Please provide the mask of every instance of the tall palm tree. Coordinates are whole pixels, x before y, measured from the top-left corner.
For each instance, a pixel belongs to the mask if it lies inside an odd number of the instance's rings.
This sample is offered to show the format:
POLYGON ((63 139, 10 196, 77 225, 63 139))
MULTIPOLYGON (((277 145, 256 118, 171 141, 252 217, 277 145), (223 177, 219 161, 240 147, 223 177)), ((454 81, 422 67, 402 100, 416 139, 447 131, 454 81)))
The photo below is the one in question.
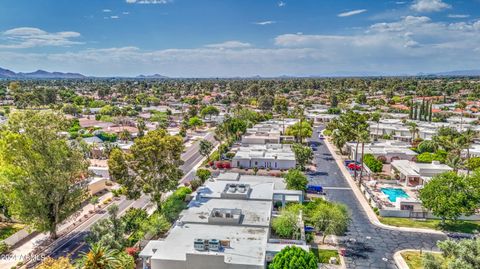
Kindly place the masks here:
MULTIPOLYGON (((473 139, 476 138, 477 134, 476 132, 471 129, 469 129, 462 133, 462 135, 464 142, 464 149, 466 149, 467 153, 466 163, 468 164, 470 159, 470 147, 473 142, 473 139)), ((467 167, 467 175, 471 174, 470 173, 470 171, 467 167)))
POLYGON ((367 131, 362 131, 359 136, 359 140, 362 145, 361 158, 361 167, 359 181, 360 186, 362 182, 363 171, 364 165, 363 158, 364 160, 364 149, 365 143, 371 142, 370 141, 370 133, 367 131))
POLYGON ((411 121, 406 123, 409 129, 409 130, 412 135, 412 144, 415 139, 418 133, 419 129, 418 130, 418 125, 414 122, 411 121))
POLYGON ((89 252, 86 253, 82 253, 78 264, 80 269, 116 269, 121 268, 121 262, 118 258, 118 251, 107 247, 100 244, 93 244, 89 252))
POLYGON ((457 172, 462 165, 462 161, 460 157, 457 155, 452 154, 447 157, 446 164, 452 168, 455 173, 457 173, 457 172))

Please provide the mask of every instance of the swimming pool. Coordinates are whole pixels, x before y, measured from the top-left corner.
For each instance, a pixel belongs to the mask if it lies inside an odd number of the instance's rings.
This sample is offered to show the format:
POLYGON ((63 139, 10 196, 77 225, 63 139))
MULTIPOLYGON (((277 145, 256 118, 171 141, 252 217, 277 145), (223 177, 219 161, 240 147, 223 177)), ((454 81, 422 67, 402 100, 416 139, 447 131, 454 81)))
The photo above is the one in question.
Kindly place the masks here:
POLYGON ((396 202, 397 198, 408 198, 409 196, 404 190, 397 188, 381 188, 381 190, 384 194, 388 196, 389 201, 394 202, 396 202))

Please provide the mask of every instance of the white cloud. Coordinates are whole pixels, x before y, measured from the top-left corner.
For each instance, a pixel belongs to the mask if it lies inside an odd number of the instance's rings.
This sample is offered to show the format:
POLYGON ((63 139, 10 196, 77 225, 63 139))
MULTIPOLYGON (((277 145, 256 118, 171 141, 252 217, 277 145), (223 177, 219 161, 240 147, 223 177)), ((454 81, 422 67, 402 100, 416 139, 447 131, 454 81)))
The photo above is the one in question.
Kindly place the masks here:
POLYGON ((438 22, 424 16, 408 16, 396 21, 373 24, 353 34, 345 35, 332 35, 292 33, 275 37, 273 47, 259 48, 241 41, 231 41, 188 49, 178 49, 146 50, 134 47, 91 49, 58 53, 31 53, 0 50, 0 63, 14 70, 25 71, 37 68, 53 70, 65 70, 92 75, 108 76, 117 75, 137 75, 141 73, 158 73, 170 76, 211 77, 260 75, 264 76, 289 75, 320 75, 380 73, 385 74, 414 74, 420 72, 432 72, 453 70, 476 69, 480 60, 480 20, 451 23, 438 22))
POLYGON ((395 4, 400 5, 406 4, 406 2, 404 1, 398 1, 396 2, 395 3, 395 4))
POLYGON ((354 10, 346 12, 341 13, 336 16, 340 17, 347 17, 363 13, 367 11, 366 9, 357 9, 359 10, 354 10))
POLYGON ((69 31, 59 32, 50 33, 45 31, 38 28, 28 27, 22 27, 18 28, 14 28, 0 33, 0 48, 8 48, 12 49, 25 48, 39 47, 52 46, 68 46, 78 44, 83 44, 80 42, 74 41, 71 39, 80 37, 80 33, 76 32, 69 31), (4 40, 7 42, 2 42, 4 40))
POLYGON ((420 12, 435 12, 450 8, 452 6, 446 3, 445 3, 441 0, 415 0, 413 4, 412 4, 410 8, 415 11, 420 12))
POLYGON ((116 15, 113 15, 109 17, 112 19, 119 19, 120 17, 116 15))
POLYGON ((126 0, 126 3, 133 4, 166 4, 171 2, 173 0, 126 0))
POLYGON ((286 3, 282 1, 281 1, 279 2, 278 3, 278 7, 282 7, 286 6, 286 3))
POLYGON ((270 21, 264 21, 256 22, 253 24, 260 25, 268 25, 277 23, 274 21, 269 20, 270 21))
POLYGON ((124 15, 129 15, 131 13, 126 11, 121 13, 124 15))
POLYGON ((226 42, 214 44, 210 44, 205 46, 205 47, 210 48, 230 49, 246 48, 251 47, 251 44, 238 41, 226 41, 226 42))
POLYGON ((107 13, 109 13, 113 11, 110 9, 103 9, 102 12, 107 13))
POLYGON ((460 18, 458 19, 464 18, 468 18, 471 16, 467 14, 449 14, 448 17, 451 18, 460 18))

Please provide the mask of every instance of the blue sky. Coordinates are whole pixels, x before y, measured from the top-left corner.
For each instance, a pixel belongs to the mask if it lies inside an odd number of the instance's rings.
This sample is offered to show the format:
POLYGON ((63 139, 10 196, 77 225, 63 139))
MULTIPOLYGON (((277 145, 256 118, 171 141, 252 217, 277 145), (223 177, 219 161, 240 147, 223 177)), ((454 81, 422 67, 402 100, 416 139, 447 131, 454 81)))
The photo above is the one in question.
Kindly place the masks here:
POLYGON ((32 71, 38 69, 75 72, 99 76, 131 76, 157 73, 174 77, 219 77, 260 75, 265 76, 292 75, 303 76, 320 75, 379 74, 392 75, 472 69, 480 69, 480 0, 449 1, 445 0, 406 0, 390 1, 368 0, 165 0, 2 0, 0 4, 0 67, 21 71, 32 71))

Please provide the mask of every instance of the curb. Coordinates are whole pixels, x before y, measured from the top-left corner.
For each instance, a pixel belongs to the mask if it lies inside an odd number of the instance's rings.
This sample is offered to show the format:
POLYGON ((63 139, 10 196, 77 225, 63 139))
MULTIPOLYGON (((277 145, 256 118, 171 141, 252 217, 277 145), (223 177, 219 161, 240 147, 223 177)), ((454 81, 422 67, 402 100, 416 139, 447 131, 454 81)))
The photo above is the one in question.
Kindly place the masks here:
MULTIPOLYGON (((346 179, 349 185, 365 212, 367 216, 371 223, 378 227, 386 229, 407 232, 427 233, 432 234, 445 235, 444 232, 431 229, 415 228, 403 227, 399 227, 387 225, 380 222, 377 216, 373 211, 365 197, 357 186, 351 175, 347 171, 340 157, 338 156, 330 142, 326 137, 323 141, 334 158, 341 171, 343 175, 346 179)), ((323 129, 322 132, 323 135, 323 129)))

